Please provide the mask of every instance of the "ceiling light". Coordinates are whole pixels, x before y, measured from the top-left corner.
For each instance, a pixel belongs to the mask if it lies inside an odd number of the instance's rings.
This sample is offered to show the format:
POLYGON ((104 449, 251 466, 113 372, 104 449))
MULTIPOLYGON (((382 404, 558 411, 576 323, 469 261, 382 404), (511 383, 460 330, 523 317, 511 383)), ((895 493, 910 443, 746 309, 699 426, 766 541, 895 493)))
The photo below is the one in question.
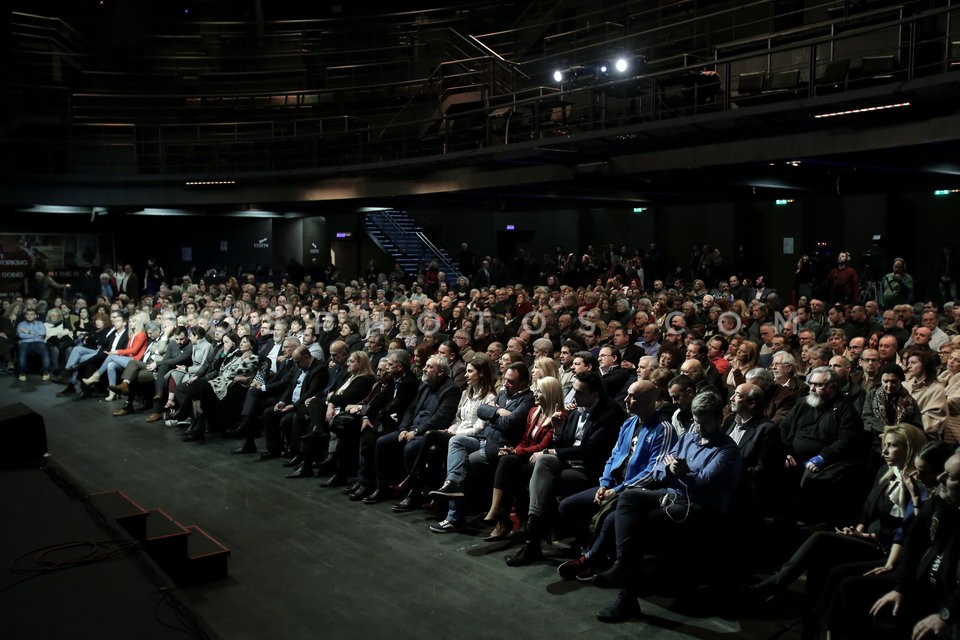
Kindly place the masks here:
POLYGON ((812 116, 816 119, 866 113, 897 108, 911 106, 911 102, 901 102, 903 103, 898 103, 853 109, 849 110, 834 112, 819 114, 812 116))
POLYGON ((25 212, 38 213, 65 214, 90 214, 92 210, 89 206, 52 205, 33 205, 32 207, 20 210, 25 212))
POLYGON ((193 212, 181 209, 159 208, 144 208, 143 210, 131 212, 130 215, 143 216, 182 217, 187 216, 198 215, 193 212))
POLYGON ((563 81, 564 77, 563 72, 559 70, 555 70, 553 74, 553 78, 555 82, 559 83, 563 81))
POLYGON ((625 58, 618 58, 615 63, 615 68, 619 73, 623 73, 627 71, 629 65, 625 58))
POLYGON ((190 187, 208 187, 231 186, 236 185, 236 180, 207 180, 205 181, 189 181, 185 182, 185 186, 190 187))

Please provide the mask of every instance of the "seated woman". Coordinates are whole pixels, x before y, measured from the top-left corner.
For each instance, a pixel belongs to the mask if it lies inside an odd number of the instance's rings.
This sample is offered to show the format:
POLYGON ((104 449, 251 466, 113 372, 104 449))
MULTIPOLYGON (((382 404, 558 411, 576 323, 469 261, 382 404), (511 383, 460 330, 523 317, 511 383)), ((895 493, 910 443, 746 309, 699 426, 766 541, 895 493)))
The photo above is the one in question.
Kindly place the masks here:
MULTIPOLYGON (((144 329, 148 317, 142 313, 135 313, 130 319, 128 325, 128 342, 126 346, 115 350, 108 353, 106 358, 97 370, 87 378, 83 379, 83 384, 91 387, 99 381, 103 373, 107 373, 109 386, 117 386, 117 375, 123 371, 130 359, 141 360, 148 343, 148 337, 144 329)), ((117 398, 117 394, 111 390, 105 400, 110 402, 117 398)))
POLYGON ((946 389, 936 378, 936 358, 934 353, 928 349, 912 348, 907 351, 905 368, 908 379, 903 383, 903 387, 916 401, 920 408, 924 431, 929 439, 941 439, 948 415, 946 389))
POLYGON ((338 486, 346 483, 346 474, 358 456, 359 441, 360 416, 345 411, 347 406, 360 404, 377 380, 366 352, 358 351, 350 354, 347 360, 347 377, 338 387, 330 392, 326 399, 314 398, 307 407, 313 431, 301 447, 301 434, 296 433, 297 425, 293 424, 289 449, 300 452, 284 466, 297 468, 287 478, 304 478, 313 476, 313 457, 317 451, 316 441, 328 438, 327 455, 322 464, 333 471, 333 477, 327 481, 327 486, 338 486))
POLYGON ((927 441, 917 454, 914 463, 913 487, 917 490, 911 493, 901 528, 902 534, 897 535, 884 564, 879 566, 877 560, 841 564, 831 569, 827 576, 821 595, 813 609, 821 628, 829 629, 831 638, 853 640, 863 636, 863 631, 871 627, 873 622, 868 619, 871 604, 894 585, 896 572, 905 569, 902 558, 907 535, 915 526, 914 517, 922 506, 936 493, 939 480, 943 477, 946 461, 954 454, 954 446, 940 441, 927 441))
POLYGON ((206 433, 216 431, 222 432, 231 415, 238 418, 246 388, 242 382, 251 378, 257 369, 259 361, 254 340, 249 335, 239 339, 234 332, 223 336, 223 358, 216 376, 204 382, 198 399, 193 401, 194 421, 190 428, 180 437, 185 442, 204 441, 206 433))
POLYGON ((483 522, 496 524, 486 541, 493 541, 505 538, 512 530, 510 512, 516 495, 527 487, 532 469, 530 457, 535 452, 544 450, 550 443, 556 425, 562 425, 567 415, 563 405, 562 385, 556 377, 543 377, 533 391, 535 404, 528 414, 526 430, 520 442, 514 447, 506 445, 500 447, 493 486, 491 505, 483 522))
POLYGON ((748 340, 743 340, 737 348, 728 374, 725 383, 730 391, 734 391, 736 387, 746 382, 746 373, 757 366, 759 355, 759 350, 755 343, 748 340))
POLYGON ((461 396, 453 423, 446 430, 431 430, 424 433, 425 442, 419 451, 406 478, 399 484, 390 488, 397 493, 407 493, 405 499, 392 508, 397 512, 410 511, 421 502, 421 478, 428 461, 435 462, 445 460, 449 441, 454 435, 478 436, 483 430, 485 422, 477 417, 477 411, 480 405, 492 402, 496 396, 494 389, 496 381, 496 374, 492 360, 484 354, 477 354, 467 365, 465 376, 467 385, 461 396))
POLYGON ((64 397, 76 394, 77 371, 80 366, 108 346, 108 335, 112 329, 109 315, 103 311, 99 311, 93 317, 90 330, 83 334, 71 351, 66 363, 63 376, 59 381, 67 386, 62 391, 57 393, 57 397, 64 397))
POLYGON ((819 628, 812 615, 814 604, 822 594, 827 574, 836 564, 865 561, 880 562, 889 555, 895 560, 895 550, 902 537, 901 527, 909 503, 918 492, 913 480, 915 473, 914 461, 917 453, 926 442, 923 432, 915 426, 902 423, 885 428, 883 439, 883 458, 885 465, 879 470, 872 490, 864 504, 858 524, 839 529, 835 532, 819 531, 810 536, 785 564, 769 578, 751 587, 751 591, 759 597, 766 598, 779 594, 806 572, 804 624, 809 630, 819 628))

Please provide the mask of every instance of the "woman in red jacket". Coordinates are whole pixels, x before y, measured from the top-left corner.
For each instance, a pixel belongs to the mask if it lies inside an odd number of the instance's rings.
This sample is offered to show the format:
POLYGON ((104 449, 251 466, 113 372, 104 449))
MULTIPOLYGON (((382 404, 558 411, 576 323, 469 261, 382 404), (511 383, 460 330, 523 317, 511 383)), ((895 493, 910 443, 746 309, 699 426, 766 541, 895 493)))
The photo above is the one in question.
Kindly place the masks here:
POLYGON ((527 428, 520 442, 514 447, 504 446, 499 449, 499 457, 494 481, 491 505, 484 522, 497 524, 485 541, 493 541, 505 538, 512 530, 510 511, 517 493, 527 486, 532 468, 530 458, 533 453, 544 450, 550 444, 556 423, 561 425, 566 416, 563 403, 562 385, 556 377, 541 378, 534 393, 535 405, 530 411, 527 417, 527 428))

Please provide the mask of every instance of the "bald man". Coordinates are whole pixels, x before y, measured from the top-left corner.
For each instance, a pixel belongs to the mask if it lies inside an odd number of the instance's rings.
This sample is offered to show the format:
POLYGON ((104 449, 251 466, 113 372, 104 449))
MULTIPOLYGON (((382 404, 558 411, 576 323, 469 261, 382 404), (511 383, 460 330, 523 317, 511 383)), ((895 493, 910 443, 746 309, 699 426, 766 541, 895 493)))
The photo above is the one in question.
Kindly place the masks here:
MULTIPOLYGON (((618 495, 627 489, 643 487, 651 483, 654 466, 670 451, 676 437, 673 427, 656 409, 659 388, 647 380, 637 380, 628 387, 625 406, 630 415, 621 427, 616 445, 607 461, 600 479, 600 486, 587 489, 566 497, 559 505, 559 522, 572 528, 579 543, 586 544, 591 519, 601 509, 612 511, 618 495)), ((590 567, 577 565, 577 560, 562 564, 558 571, 565 580, 577 577, 581 570, 592 571, 590 567)))

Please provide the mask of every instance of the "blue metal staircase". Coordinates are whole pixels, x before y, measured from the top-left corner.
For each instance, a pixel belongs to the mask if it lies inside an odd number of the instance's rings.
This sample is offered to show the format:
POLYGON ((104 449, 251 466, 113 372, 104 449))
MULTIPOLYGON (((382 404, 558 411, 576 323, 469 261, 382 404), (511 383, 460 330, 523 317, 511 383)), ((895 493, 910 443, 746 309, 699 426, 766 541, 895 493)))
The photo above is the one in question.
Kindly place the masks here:
POLYGON ((436 246, 426 235, 423 228, 410 216, 405 211, 392 210, 367 211, 364 221, 364 226, 368 234, 375 244, 403 268, 404 272, 411 276, 415 276, 421 263, 425 266, 436 259, 440 269, 445 275, 446 282, 452 287, 456 282, 460 274, 453 260, 446 251, 436 246))

